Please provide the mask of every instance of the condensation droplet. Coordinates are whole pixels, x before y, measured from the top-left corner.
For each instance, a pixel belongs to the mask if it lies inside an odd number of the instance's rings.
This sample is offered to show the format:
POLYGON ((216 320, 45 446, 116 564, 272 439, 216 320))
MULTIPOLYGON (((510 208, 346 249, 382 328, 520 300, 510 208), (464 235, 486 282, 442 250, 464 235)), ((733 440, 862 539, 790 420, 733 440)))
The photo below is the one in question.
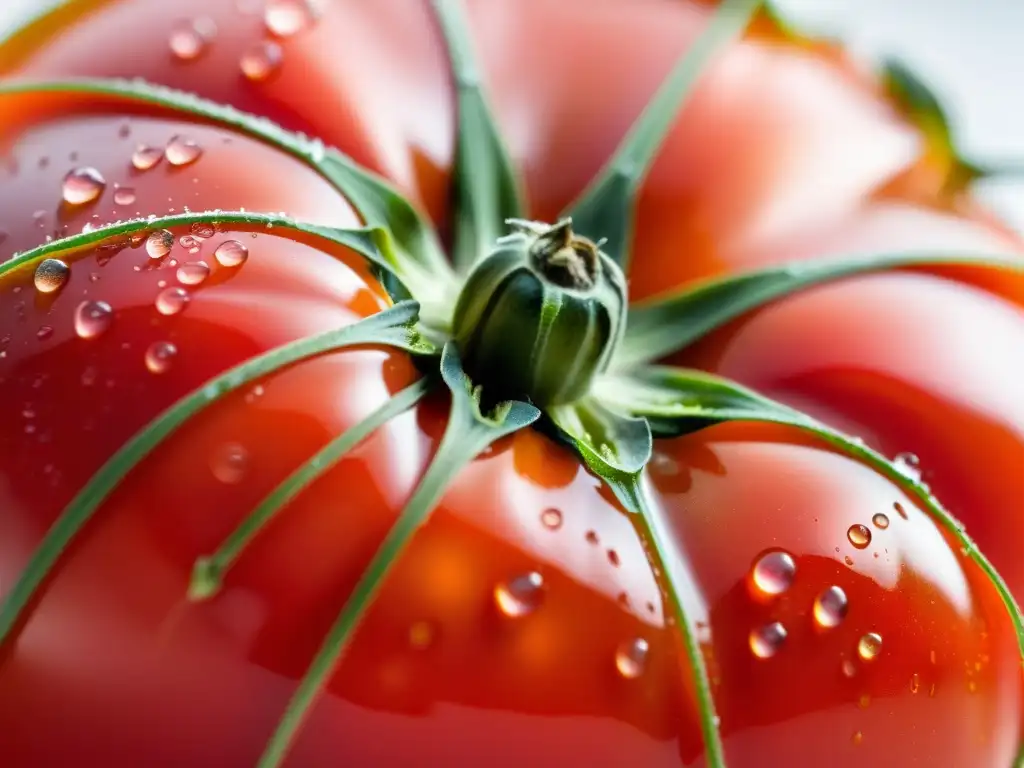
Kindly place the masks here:
POLYGON ((145 355, 145 363, 147 368, 151 373, 160 374, 164 373, 170 368, 177 353, 177 348, 173 343, 166 341, 158 341, 150 345, 147 349, 145 355))
POLYGON ((784 626, 779 622, 772 622, 752 631, 749 637, 749 646, 756 658, 767 659, 775 655, 783 644, 788 634, 784 626))
POLYGON ((173 234, 169 231, 164 229, 155 231, 148 236, 146 240, 145 246, 147 253, 151 259, 161 259, 167 256, 173 247, 174 243, 174 239, 173 234))
POLYGON ((180 287, 172 286, 161 291, 157 296, 155 303, 156 309, 162 314, 166 316, 171 316, 180 313, 190 301, 190 296, 186 290, 180 287))
POLYGON ((599 537, 596 531, 590 530, 585 533, 585 540, 590 544, 595 545, 599 543, 599 537))
POLYGON ((196 161, 202 154, 203 150, 195 141, 183 136, 177 135, 172 137, 166 146, 164 152, 165 157, 170 164, 178 167, 187 165, 196 161))
POLYGON ((858 701, 858 705, 860 709, 865 709, 869 708, 871 701, 870 695, 865 693, 860 696, 858 701))
POLYGON ((410 626, 409 630, 408 639, 410 647, 418 651, 426 650, 433 642, 435 633, 434 628, 430 622, 424 621, 416 621, 410 626))
POLYGON ((841 665, 842 672, 845 677, 850 678, 854 677, 856 673, 856 667, 853 661, 849 659, 844 659, 841 665))
POLYGON ((873 524, 878 528, 883 530, 888 528, 890 523, 888 516, 882 513, 876 513, 872 518, 873 524))
POLYGON ((613 567, 617 567, 621 564, 621 560, 619 555, 617 551, 613 549, 609 549, 607 552, 607 557, 609 562, 613 567))
POLYGON ((174 57, 182 61, 190 61, 196 59, 204 50, 207 42, 191 23, 179 23, 171 32, 168 42, 171 51, 174 57))
POLYGON ((246 50, 240 59, 239 64, 242 73, 249 80, 255 82, 262 82, 267 80, 280 69, 283 59, 283 53, 280 45, 272 41, 261 41, 246 50))
POLYGON ((831 586, 818 595, 813 606, 813 613, 816 624, 823 628, 834 628, 842 622, 848 611, 848 601, 844 590, 838 586, 831 586))
POLYGON ((921 682, 919 674, 915 673, 911 675, 910 684, 910 689, 911 693, 916 694, 919 692, 921 682))
POLYGON ((215 251, 214 256, 220 265, 229 268, 240 266, 248 259, 248 248, 243 244, 236 240, 227 240, 219 245, 215 251))
POLYGON ((199 241, 202 241, 211 237, 216 233, 216 229, 214 225, 207 222, 193 222, 190 227, 190 234, 199 241))
POLYGON ((894 502, 894 508, 901 518, 905 520, 910 519, 903 505, 899 502, 894 502))
POLYGON ((562 526, 563 520, 562 512, 559 509, 551 507, 544 510, 541 514, 541 521, 543 526, 549 530, 557 530, 562 526))
POLYGON ((514 618, 525 616, 533 612, 539 606, 543 596, 543 578, 540 573, 533 571, 500 583, 494 588, 494 598, 497 606, 504 615, 514 618))
POLYGON ((210 267, 203 261, 186 262, 177 268, 176 275, 178 281, 184 285, 194 286, 202 283, 206 280, 210 273, 210 267))
POLYGON ((680 468, 678 462, 671 456, 661 451, 654 451, 651 458, 650 465, 651 470, 657 474, 664 477, 671 477, 680 474, 680 468))
POLYGON ((136 195, 134 189, 130 187, 119 187, 115 189, 113 198, 116 205, 123 206, 128 206, 133 205, 136 201, 136 195))
POLYGON ((38 330, 36 335, 39 340, 46 340, 52 337, 54 330, 52 326, 46 325, 42 325, 38 330))
POLYGON ((34 274, 34 286, 41 293, 53 293, 61 289, 67 282, 70 276, 70 269, 66 263, 58 259, 46 258, 38 264, 34 274))
POLYGON ((231 485, 239 483, 245 475, 249 458, 247 450, 241 445, 237 443, 229 443, 220 447, 215 453, 210 462, 210 467, 215 478, 222 483, 231 485))
POLYGON ((78 336, 84 339, 89 339, 97 337, 104 333, 111 326, 113 319, 113 310, 109 304, 103 301, 84 301, 76 309, 74 320, 75 330, 78 336))
POLYGON ((75 168, 64 177, 62 187, 62 194, 64 201, 70 205, 84 205, 97 199, 102 193, 106 185, 105 179, 97 169, 90 167, 75 168))
POLYGON ((851 739, 853 746, 859 746, 863 741, 863 733, 860 731, 856 731, 853 735, 851 739))
POLYGON ((909 452, 903 452, 896 455, 892 461, 896 469, 907 478, 915 482, 921 480, 920 460, 916 454, 909 452))
POLYGON ((646 666, 649 644, 644 638, 636 638, 621 643, 616 650, 615 659, 616 668, 620 675, 627 679, 634 679, 642 675, 646 666))
POLYGON ((164 151, 160 148, 144 144, 140 144, 136 148, 132 156, 132 164, 137 170, 144 171, 151 169, 160 162, 164 155, 164 151))
POLYGON ((869 546, 872 537, 870 529, 861 524, 855 524, 850 526, 847 532, 847 537, 851 544, 858 549, 864 549, 869 546))
POLYGON ((781 594, 787 590, 792 584, 796 574, 796 564, 793 558, 788 552, 780 551, 771 551, 761 555, 754 565, 751 572, 751 581, 756 590, 761 594, 773 596, 781 594))
POLYGON ((880 654, 882 645, 882 637, 876 633, 867 633, 859 639, 857 647, 858 655, 865 661, 872 661, 880 654))
POLYGON ((264 15, 264 22, 268 30, 279 37, 288 37, 314 25, 319 17, 319 6, 311 0, 267 0, 264 15))

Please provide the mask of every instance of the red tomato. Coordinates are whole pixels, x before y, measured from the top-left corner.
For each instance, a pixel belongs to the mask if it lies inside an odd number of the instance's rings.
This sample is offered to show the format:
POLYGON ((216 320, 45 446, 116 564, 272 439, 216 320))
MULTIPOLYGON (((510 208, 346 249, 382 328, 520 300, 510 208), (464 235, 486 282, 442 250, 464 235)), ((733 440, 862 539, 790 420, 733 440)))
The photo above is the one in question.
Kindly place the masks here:
MULTIPOLYGON (((185 597, 192 567, 304 460, 420 375, 407 355, 381 347, 322 354, 219 401, 166 441, 119 486, 69 550, 0 657, 0 760, 5 765, 253 765, 312 656, 433 454, 447 418, 445 398, 432 398, 385 426, 297 498, 247 550, 215 600, 191 604, 185 597)), ((652 493, 672 535, 671 570, 689 586, 683 604, 700 631, 728 765, 1010 766, 1021 749, 1024 693, 1018 637, 996 589, 950 534, 894 483, 790 428, 731 423, 658 443, 650 469, 652 493)), ((691 671, 634 521, 569 450, 532 430, 501 442, 461 472, 391 575, 290 752, 288 766, 669 766, 702 764, 704 747, 691 671)), ((142 247, 79 257, 59 294, 37 294, 29 272, 0 280, 0 594, 5 595, 54 519, 106 459, 158 413, 220 372, 282 343, 352 322, 387 307, 386 295, 356 255, 273 231, 175 232, 170 257, 155 263, 142 247), (231 239, 248 249, 243 267, 223 266, 213 251, 231 239)), ((661 151, 640 197, 630 289, 634 300, 706 277, 787 261, 862 252, 939 248, 1020 253, 1024 244, 962 192, 949 193, 920 133, 838 48, 783 40, 763 23, 706 72, 661 151)), ((870 275, 804 291, 747 315, 677 356, 676 362, 724 374, 912 462, 1003 575, 1019 602, 1024 596, 1024 413, 1018 393, 1024 343, 1024 281, 1019 274, 918 270, 870 275)), ((320 138, 390 179, 446 232, 455 117, 447 56, 426 1, 330 0, 292 34, 269 34, 262 4, 238 0, 77 0, 0 46, 2 78, 137 77, 197 93, 320 138)), ((354 210, 314 171, 276 148, 190 116, 81 95, 0 95, 0 147, 12 160, 0 178, 0 262, 43 241, 130 216, 207 209, 266 211, 338 227, 358 224, 354 210), (191 141, 199 155, 181 165, 132 155, 191 141), (88 199, 76 206, 61 199, 66 184, 88 199)), ((477 0, 467 3, 475 42, 506 141, 526 184, 533 218, 551 221, 595 174, 710 13, 706 4, 674 0, 477 0)), ((299 7, 297 0, 266 0, 269 14, 299 7)))

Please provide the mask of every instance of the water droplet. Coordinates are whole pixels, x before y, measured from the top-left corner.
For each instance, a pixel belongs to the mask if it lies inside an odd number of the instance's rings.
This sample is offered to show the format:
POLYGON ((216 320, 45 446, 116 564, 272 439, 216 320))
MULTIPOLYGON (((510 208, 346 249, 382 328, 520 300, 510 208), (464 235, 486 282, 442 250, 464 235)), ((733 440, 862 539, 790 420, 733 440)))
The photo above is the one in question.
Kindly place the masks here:
POLYGON ((206 222, 193 222, 190 227, 190 231, 191 235, 201 241, 209 238, 216 234, 216 229, 213 224, 206 222))
POLYGON ((845 592, 838 586, 831 586, 818 595, 814 603, 813 612, 815 621, 821 628, 834 628, 842 622, 848 611, 848 601, 845 592))
POLYGON ((848 529, 847 534, 848 539, 852 545, 858 549, 864 549, 869 546, 872 537, 871 532, 867 527, 861 524, 854 524, 848 529))
POLYGON ((851 566, 852 567, 854 563, 852 558, 848 555, 844 557, 844 561, 847 566, 851 566))
POLYGON ((585 540, 590 544, 595 545, 599 543, 599 538, 597 533, 592 530, 588 530, 585 535, 585 540))
POLYGON ((909 452, 903 452, 896 455, 892 461, 896 469, 907 478, 915 482, 921 480, 920 460, 916 454, 909 452))
POLYGON ((67 264, 59 259, 47 258, 38 264, 34 274, 34 286, 40 293, 54 293, 63 287, 67 282, 70 276, 70 270, 67 264))
POLYGON ((190 296, 186 290, 180 287, 172 286, 161 291, 157 296, 155 303, 156 308, 162 315, 171 316, 180 313, 190 301, 190 296))
POLYGON ((115 189, 113 198, 116 205, 123 206, 128 206, 133 205, 136 201, 136 195, 134 189, 129 187, 119 187, 115 189))
POLYGON ((899 502, 894 502, 894 508, 901 518, 905 520, 909 519, 908 515, 903 505, 899 502))
POLYGON ((147 368, 151 373, 158 374, 164 373, 170 368, 174 358, 177 354, 177 348, 173 343, 165 341, 159 341, 150 345, 146 351, 145 356, 145 363, 147 368))
POLYGON ((248 250, 245 245, 236 240, 227 240, 218 246, 215 251, 214 255, 219 264, 228 268, 240 266, 248 259, 248 250))
POLYGON ((749 637, 749 646, 755 656, 762 659, 766 659, 774 656, 783 644, 788 634, 784 626, 779 622, 772 622, 752 631, 749 637))
POLYGON ((563 520, 562 512, 559 509, 551 507, 544 510, 541 514, 541 521, 544 527, 550 530, 557 530, 562 526, 563 520))
POLYGON ((866 709, 870 706, 871 698, 869 694, 863 694, 859 697, 858 704, 859 708, 866 709))
POLYGON ((616 650, 615 659, 616 668, 620 675, 627 679, 634 679, 642 675, 646 665, 647 657, 649 650, 649 644, 645 639, 636 638, 621 643, 616 650))
POLYGON ((158 230, 153 232, 147 237, 145 247, 150 258, 155 259, 161 259, 167 256, 170 252, 174 244, 174 238, 172 233, 167 230, 158 230))
POLYGON ((206 280, 210 273, 210 267, 203 261, 184 262, 177 270, 176 275, 180 283, 191 286, 199 285, 206 280))
POLYGON ((84 301, 77 307, 74 319, 75 330, 78 336, 84 339, 89 339, 97 337, 103 333, 111 326, 113 319, 113 310, 108 303, 101 301, 84 301))
POLYGON ((242 56, 239 63, 240 68, 244 76, 252 82, 262 82, 267 80, 279 70, 283 60, 283 53, 280 45, 272 41, 261 41, 248 49, 242 56))
POLYGON ((506 582, 499 583, 494 590, 494 599, 500 611, 508 617, 516 618, 531 614, 539 605, 543 596, 543 577, 536 570, 526 574, 520 575, 506 582))
POLYGON ((868 633, 860 638, 857 648, 858 654, 863 661, 873 661, 880 653, 882 645, 882 637, 876 633, 868 633))
POLYGON ((170 139, 164 151, 164 155, 170 164, 176 166, 184 166, 194 162, 202 155, 203 150, 194 140, 178 135, 170 139))
POLYGON ((882 513, 876 513, 872 519, 873 524, 878 528, 883 530, 888 528, 890 523, 888 516, 882 513))
POLYGON ((854 677, 856 673, 856 667, 852 660, 848 659, 844 659, 841 666, 842 672, 845 677, 850 678, 854 677))
POLYGON ((231 485, 239 483, 243 478, 247 469, 249 456, 247 450, 241 445, 237 443, 229 443, 220 447, 211 459, 210 467, 215 478, 222 483, 231 485))
POLYGON ((607 557, 610 563, 613 567, 617 567, 620 565, 621 561, 620 557, 617 551, 613 549, 609 549, 607 552, 607 557))
POLYGON ((267 0, 264 16, 265 25, 270 32, 280 37, 285 37, 293 35, 315 24, 319 15, 319 9, 313 0, 267 0))
POLYGON ((857 731, 852 735, 851 741, 854 746, 859 746, 863 741, 863 734, 861 731, 857 731))
POLYGON ((919 692, 921 682, 919 674, 915 673, 911 675, 910 684, 910 689, 911 693, 916 694, 919 692))
POLYGON ((132 164, 137 170, 144 171, 151 169, 160 162, 164 155, 164 151, 157 147, 143 144, 139 144, 136 148, 132 156, 132 164))
POLYGON ((90 167, 75 168, 63 178, 62 193, 64 201, 70 205, 83 205, 97 199, 103 191, 106 185, 105 179, 97 169, 90 167))
POLYGON ((199 57, 207 47, 208 43, 216 34, 216 24, 210 19, 204 18, 191 22, 182 22, 176 25, 172 31, 168 41, 171 52, 178 59, 184 61, 190 61, 199 57))
POLYGON ((757 591, 765 595, 775 596, 783 593, 792 585, 796 572, 796 565, 794 559, 788 552, 780 551, 772 551, 764 554, 756 561, 751 572, 751 580, 757 591))

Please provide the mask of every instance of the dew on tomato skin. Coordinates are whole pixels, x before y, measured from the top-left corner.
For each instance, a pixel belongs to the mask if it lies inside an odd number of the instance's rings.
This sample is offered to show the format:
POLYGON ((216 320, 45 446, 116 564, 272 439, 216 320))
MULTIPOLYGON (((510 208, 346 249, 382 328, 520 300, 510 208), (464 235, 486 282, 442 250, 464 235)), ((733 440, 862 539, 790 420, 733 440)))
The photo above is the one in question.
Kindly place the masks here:
POLYGON ((870 695, 865 693, 860 696, 858 700, 858 704, 859 708, 863 709, 867 709, 870 705, 871 699, 870 695))
POLYGON ((211 237, 216 233, 216 229, 214 225, 206 222, 194 222, 190 227, 190 234, 200 242, 211 237))
POLYGON ((544 583, 542 575, 535 571, 517 576, 507 581, 500 582, 494 589, 494 600, 501 613, 511 618, 518 618, 528 615, 538 608, 543 598, 543 591, 544 583))
POLYGON ((844 676, 848 678, 854 677, 856 673, 856 667, 853 661, 849 659, 844 659, 841 665, 841 670, 844 676))
POLYGON ((599 543, 599 538, 597 532, 592 530, 588 530, 585 535, 585 539, 589 544, 596 545, 599 543))
POLYGON ((838 626, 847 615, 849 606, 847 596, 841 587, 833 585, 819 594, 815 600, 813 607, 814 622, 821 628, 830 629, 838 626))
POLYGON ((38 264, 33 277, 34 286, 39 292, 47 294, 56 292, 66 285, 70 276, 70 267, 61 260, 53 258, 46 258, 38 264))
POLYGON ((856 731, 851 738, 852 744, 855 746, 859 746, 863 741, 863 733, 860 731, 856 731))
POLYGON ((551 507, 544 510, 541 514, 541 523, 546 529, 554 531, 562 527, 563 517, 562 513, 559 509, 551 507))
POLYGON ((199 57, 207 48, 209 43, 216 34, 216 25, 210 18, 201 18, 193 21, 178 23, 172 30, 168 40, 168 45, 174 57, 181 61, 192 61, 199 57))
POLYGON ((132 156, 131 161, 134 168, 141 171, 146 171, 156 166, 164 158, 164 152, 161 148, 144 144, 140 144, 135 149, 132 156))
POLYGON ((80 167, 69 171, 65 176, 62 183, 62 198, 68 205, 80 206, 94 201, 101 195, 106 185, 106 181, 100 172, 92 167, 80 167))
POLYGON ((155 303, 155 307, 160 314, 167 316, 172 316, 181 312, 189 302, 191 298, 187 291, 180 287, 174 286, 163 289, 157 296, 155 303))
POLYGON ((408 636, 409 646, 415 650, 421 651, 425 650, 431 646, 433 642, 435 633, 434 627, 428 621, 416 621, 410 626, 408 636))
POLYGON ((851 544, 858 549, 865 549, 871 542, 872 535, 870 529, 861 524, 855 524, 850 526, 847 532, 847 537, 851 544))
POLYGON ((910 690, 912 694, 917 694, 919 691, 921 682, 919 674, 915 673, 911 675, 910 684, 910 690))
POLYGON ((862 636, 858 642, 857 651, 860 658, 865 661, 872 661, 877 658, 881 651, 882 645, 882 637, 877 633, 871 632, 862 636))
POLYGON ((844 561, 847 566, 853 566, 854 562, 852 558, 852 557, 848 556, 848 555, 844 557, 844 561))
POLYGON ((161 259, 167 256, 173 247, 174 243, 174 239, 173 234, 169 231, 165 229, 152 232, 146 239, 145 246, 147 253, 152 260, 161 259))
POLYGON ((609 549, 607 552, 607 557, 610 564, 614 567, 619 567, 621 563, 621 559, 617 551, 613 549, 609 549))
POLYGON ((899 502, 894 502, 894 508, 901 518, 905 520, 910 519, 903 505, 899 502))
POLYGON ((752 630, 748 638, 750 648, 755 657, 762 659, 767 659, 773 657, 783 645, 787 637, 788 633, 784 626, 779 622, 773 622, 752 630))
POLYGON ((907 478, 915 482, 920 481, 921 477, 920 460, 916 454, 909 452, 903 452, 896 455, 893 460, 893 464, 898 471, 907 478))
POLYGON ((873 524, 878 528, 883 530, 888 528, 890 523, 888 516, 883 513, 876 513, 872 518, 873 524))
POLYGON ((113 199, 115 204, 119 206, 129 206, 134 204, 137 199, 134 189, 130 187, 117 187, 114 192, 113 199))
POLYGON ((641 676, 645 670, 649 648, 648 642, 642 638, 635 638, 621 643, 616 650, 615 657, 615 665, 618 672, 624 679, 635 679, 641 676))
POLYGON ((220 446, 211 458, 210 467, 215 478, 222 483, 229 485, 237 484, 244 478, 248 465, 249 454, 245 447, 233 442, 220 446))
POLYGON ((272 41, 262 41, 257 43, 244 52, 239 61, 239 68, 247 80, 254 82, 264 82, 277 73, 283 63, 283 52, 280 45, 272 41))
POLYGON ((795 579, 796 571, 796 564, 793 558, 788 552, 776 550, 761 555, 755 563, 751 572, 751 582, 758 593, 770 596, 777 596, 789 589, 795 579))
POLYGON ((188 250, 192 254, 198 253, 201 248, 202 240, 198 239, 191 235, 183 235, 178 240, 179 245, 188 250))
POLYGON ((214 252, 214 257, 220 265, 227 268, 231 268, 239 266, 247 260, 248 256, 248 248, 243 244, 236 240, 227 240, 219 245, 214 252))
POLYGON ((105 301, 83 301, 76 309, 74 319, 74 325, 76 333, 80 338, 87 339, 96 338, 108 330, 112 323, 114 315, 112 307, 105 301))
POLYGON ((148 370, 152 373, 157 374, 161 374, 169 370, 177 353, 177 348, 173 343, 166 341, 158 341, 150 345, 145 352, 145 363, 148 370))
POLYGON ((311 0, 267 0, 264 15, 264 22, 268 30, 273 34, 279 37, 289 37, 314 25, 318 20, 320 13, 318 4, 311 0))
POLYGON ((210 269, 206 261, 198 261, 186 262, 177 268, 176 275, 179 282, 184 285, 193 286, 199 285, 205 281, 210 273, 210 269))
POLYGON ((203 150, 198 143, 191 139, 177 134, 170 139, 164 150, 164 156, 171 165, 178 167, 185 166, 198 160, 202 154, 203 150))

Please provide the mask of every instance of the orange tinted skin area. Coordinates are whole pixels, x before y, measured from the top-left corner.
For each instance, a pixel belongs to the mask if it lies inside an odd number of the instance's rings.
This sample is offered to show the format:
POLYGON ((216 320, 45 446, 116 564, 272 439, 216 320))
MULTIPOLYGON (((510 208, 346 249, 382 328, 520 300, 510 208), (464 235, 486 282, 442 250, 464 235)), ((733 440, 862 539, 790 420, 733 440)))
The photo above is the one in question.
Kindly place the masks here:
MULTIPOLYGON (((446 403, 439 395, 380 430, 296 500, 252 544, 214 601, 191 605, 183 598, 194 558, 212 551, 257 502, 314 452, 418 376, 408 357, 392 351, 359 348, 301 363, 217 403, 167 441, 119 487, 66 556, 0 661, 0 751, 9 765, 253 764, 326 630, 414 486, 443 431, 446 403)), ((789 429, 732 423, 660 444, 650 470, 652 494, 672 533, 685 606, 704 646, 730 766, 894 764, 1008 766, 1020 745, 1021 665, 1011 623, 994 589, 948 534, 891 482, 789 429), (798 569, 792 587, 774 599, 754 588, 750 566, 768 549, 789 551, 798 569), (844 589, 850 609, 840 626, 825 631, 813 619, 814 598, 831 585, 844 589), (750 631, 779 620, 788 639, 770 660, 751 654, 750 631), (861 660, 857 641, 871 631, 883 638, 877 658, 861 660), (872 530, 871 544, 858 550, 846 535, 858 523, 872 530)), ((689 670, 632 521, 570 453, 532 431, 507 438, 462 472, 393 572, 291 752, 289 765, 686 765, 700 763, 703 747, 689 670), (535 610, 520 619, 501 614, 494 597, 496 586, 536 569, 545 579, 535 610), (640 637, 650 645, 646 663, 634 679, 616 669, 616 650, 640 637)), ((218 232, 192 253, 176 245, 156 268, 142 248, 75 256, 70 281, 56 297, 37 297, 24 270, 0 282, 0 595, 5 594, 56 515, 106 458, 157 413, 222 370, 284 342, 351 322, 387 306, 382 292, 353 254, 273 232, 218 232), (175 286, 177 262, 201 258, 213 268, 181 313, 165 317, 154 308, 161 280, 175 286), (75 337, 73 313, 82 300, 106 300, 117 313, 109 329, 95 340, 75 337), (251 255, 241 268, 220 268, 211 253, 225 238, 245 242, 251 255), (179 352, 163 374, 146 369, 146 348, 170 340, 179 352)), ((937 195, 916 132, 836 50, 748 42, 708 72, 659 156, 641 197, 631 288, 635 299, 690 281, 786 260, 868 251, 935 248, 1018 252, 1020 243, 962 196, 937 195)), ((871 275, 803 292, 732 323, 676 360, 724 374, 821 417, 887 453, 917 453, 927 481, 1024 599, 1024 412, 1014 395, 1024 334, 1022 280, 965 271, 871 275)), ((317 25, 284 41, 281 72, 263 84, 243 80, 237 59, 265 35, 260 16, 240 12, 231 0, 137 3, 87 0, 48 27, 0 48, 0 74, 27 77, 140 76, 255 112, 324 139, 388 176, 443 224, 454 123, 445 54, 424 2, 332 0, 317 25), (205 15, 217 22, 217 38, 191 63, 174 60, 166 42, 174 23, 205 15)), ((357 223, 351 208, 314 172, 274 149, 183 116, 128 108, 122 102, 47 96, 3 98, 0 143, 17 161, 0 179, 0 260, 45 239, 131 215, 211 208, 272 211, 338 227, 357 223), (205 150, 192 166, 133 172, 129 160, 137 142, 163 146, 172 135, 189 135, 205 150), (99 201, 71 211, 60 205, 60 179, 75 166, 95 166, 108 182, 99 201), (115 206, 114 185, 133 187, 135 204, 115 206)), ((477 1, 469 3, 473 33, 505 136, 525 178, 534 216, 551 220, 597 170, 706 17, 706 8, 672 0, 477 1)))

